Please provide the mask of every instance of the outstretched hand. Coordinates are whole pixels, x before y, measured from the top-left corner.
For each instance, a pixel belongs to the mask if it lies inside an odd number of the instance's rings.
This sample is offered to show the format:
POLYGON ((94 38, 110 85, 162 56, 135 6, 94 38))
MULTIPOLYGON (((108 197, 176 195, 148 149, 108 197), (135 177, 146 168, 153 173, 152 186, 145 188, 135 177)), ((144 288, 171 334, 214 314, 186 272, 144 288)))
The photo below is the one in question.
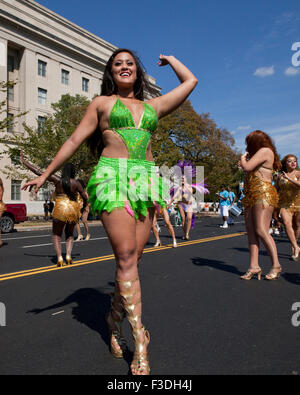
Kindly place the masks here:
POLYGON ((23 185, 22 190, 27 190, 28 187, 30 193, 31 191, 35 185, 35 189, 34 192, 37 193, 38 191, 42 186, 45 183, 46 179, 41 175, 35 179, 23 185))

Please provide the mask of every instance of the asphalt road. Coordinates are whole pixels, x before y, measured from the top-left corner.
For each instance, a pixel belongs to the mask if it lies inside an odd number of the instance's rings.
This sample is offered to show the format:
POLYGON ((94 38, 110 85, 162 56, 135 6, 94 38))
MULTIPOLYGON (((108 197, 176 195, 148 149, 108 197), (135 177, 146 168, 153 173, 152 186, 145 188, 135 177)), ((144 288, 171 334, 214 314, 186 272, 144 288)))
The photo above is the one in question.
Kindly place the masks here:
MULTIPOLYGON (((166 228, 162 227, 162 248, 153 248, 155 238, 151 235, 140 266, 140 274, 143 293, 143 322, 151 334, 150 351, 151 373, 155 375, 254 374, 277 374, 296 375, 300 373, 300 358, 298 350, 300 339, 300 326, 292 325, 293 304, 300 301, 300 264, 289 260, 290 246, 285 236, 276 238, 280 261, 284 269, 282 277, 276 281, 242 281, 239 277, 247 270, 249 258, 243 218, 239 218, 237 224, 227 229, 219 229, 220 219, 203 217, 197 221, 188 242, 179 241, 179 246, 175 249, 170 247, 171 240, 166 228)), ((0 252, 0 300, 6 307, 6 326, 0 326, 0 349, 1 355, 0 374, 40 374, 103 375, 128 374, 133 347, 128 323, 124 323, 124 333, 129 342, 129 351, 124 360, 116 360, 110 356, 108 346, 109 338, 105 323, 105 315, 109 309, 110 301, 109 293, 113 291, 115 267, 111 249, 102 226, 92 226, 91 230, 92 238, 87 242, 83 241, 75 243, 73 251, 74 265, 70 267, 56 268, 52 245, 50 229, 35 231, 20 231, 3 236, 4 245, 0 252)), ((270 260, 263 249, 260 256, 260 262, 264 275, 270 269, 270 260)), ((181 236, 181 229, 176 227, 176 234, 181 236)))

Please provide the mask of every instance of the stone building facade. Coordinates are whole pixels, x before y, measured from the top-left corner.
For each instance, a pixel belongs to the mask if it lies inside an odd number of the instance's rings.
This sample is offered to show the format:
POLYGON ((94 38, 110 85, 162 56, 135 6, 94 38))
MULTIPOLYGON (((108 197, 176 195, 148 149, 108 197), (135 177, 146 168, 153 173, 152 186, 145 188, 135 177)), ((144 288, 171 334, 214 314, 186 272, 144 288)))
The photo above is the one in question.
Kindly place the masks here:
MULTIPOLYGON (((9 90, 7 100, 7 115, 27 112, 14 126, 14 130, 20 133, 24 133, 22 124, 24 120, 29 126, 34 127, 42 126, 44 118, 52 112, 51 103, 57 102, 63 94, 68 93, 72 95, 79 94, 91 99, 100 92, 100 88, 105 65, 111 54, 117 47, 94 35, 32 0, 0 0, 0 81, 14 80, 18 83, 9 90)), ((7 165, 11 164, 12 159, 7 157, 0 159, 0 176, 3 180, 5 189, 4 202, 26 202, 29 215, 42 212, 43 199, 48 198, 48 191, 42 189, 37 198, 25 191, 21 191, 22 180, 14 180, 6 178, 1 171, 7 165)), ((149 76, 149 80, 153 88, 159 93, 159 88, 155 83, 155 79, 149 76)), ((0 143, 0 153, 4 147, 0 143)), ((5 99, 2 94, 1 100, 5 99)))

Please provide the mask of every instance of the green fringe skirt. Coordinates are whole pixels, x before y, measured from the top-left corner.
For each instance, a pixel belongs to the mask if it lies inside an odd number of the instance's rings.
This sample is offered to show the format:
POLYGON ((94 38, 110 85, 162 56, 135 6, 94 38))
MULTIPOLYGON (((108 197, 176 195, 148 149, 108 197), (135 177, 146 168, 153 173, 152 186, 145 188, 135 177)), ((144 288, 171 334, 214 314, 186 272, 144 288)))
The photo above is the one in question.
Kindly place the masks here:
POLYGON ((129 214, 137 219, 141 216, 145 217, 149 207, 166 207, 166 201, 169 197, 168 192, 168 186, 158 174, 158 169, 153 162, 139 159, 124 159, 100 157, 98 164, 95 167, 88 184, 87 189, 91 211, 100 215, 102 211, 110 212, 117 208, 125 208, 129 214))

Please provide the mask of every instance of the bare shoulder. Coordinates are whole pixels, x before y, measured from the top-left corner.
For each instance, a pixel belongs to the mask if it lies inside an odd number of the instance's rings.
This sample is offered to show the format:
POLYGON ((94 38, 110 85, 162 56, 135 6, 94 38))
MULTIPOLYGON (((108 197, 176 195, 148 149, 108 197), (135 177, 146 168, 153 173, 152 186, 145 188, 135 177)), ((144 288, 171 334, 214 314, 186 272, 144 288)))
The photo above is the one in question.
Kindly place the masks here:
POLYGON ((296 174, 297 179, 300 180, 300 170, 297 170, 295 176, 296 174))
POLYGON ((274 158, 274 153, 271 148, 266 147, 262 147, 257 151, 256 155, 260 157, 265 158, 265 160, 273 160, 274 158))
POLYGON ((102 112, 106 110, 108 106, 109 108, 111 105, 115 100, 115 96, 113 95, 111 96, 98 96, 93 99, 90 105, 91 106, 94 108, 96 108, 98 112, 102 112))

